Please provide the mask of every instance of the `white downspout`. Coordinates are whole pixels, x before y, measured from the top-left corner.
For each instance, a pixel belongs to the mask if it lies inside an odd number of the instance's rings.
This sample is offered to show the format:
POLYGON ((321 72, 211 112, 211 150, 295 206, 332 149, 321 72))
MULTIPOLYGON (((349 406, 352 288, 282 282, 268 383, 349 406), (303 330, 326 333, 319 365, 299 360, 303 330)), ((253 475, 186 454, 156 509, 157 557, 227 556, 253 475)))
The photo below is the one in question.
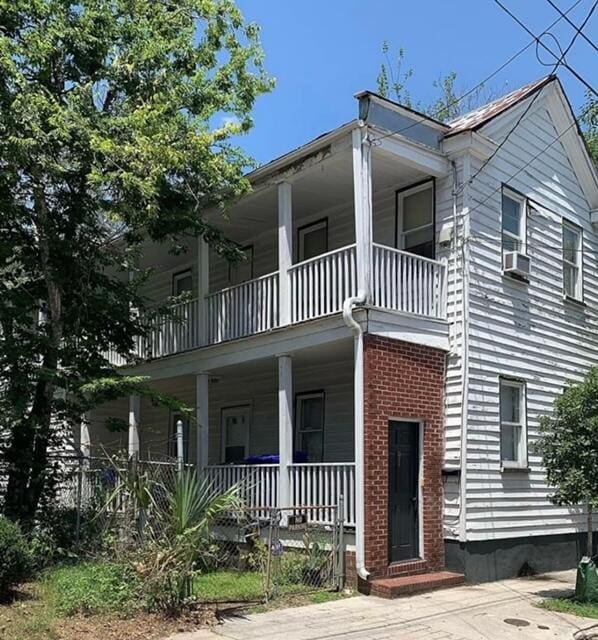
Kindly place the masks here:
POLYGON ((355 451, 356 561, 357 576, 366 582, 370 575, 365 565, 365 496, 364 449, 364 360, 363 329, 353 316, 353 307, 369 303, 371 294, 372 248, 372 223, 371 144, 367 137, 367 128, 362 120, 359 127, 352 132, 356 251, 358 292, 356 296, 348 297, 343 303, 343 319, 354 336, 354 447, 355 451))
POLYGON ((355 480, 356 530, 356 570, 358 575, 362 580, 367 581, 370 575, 365 566, 365 533, 364 529, 365 519, 364 460, 364 373, 363 350, 363 329, 353 316, 353 307, 365 304, 368 295, 363 291, 359 291, 357 296, 347 298, 343 304, 343 319, 354 335, 354 417, 355 431, 354 435, 355 461, 355 480))

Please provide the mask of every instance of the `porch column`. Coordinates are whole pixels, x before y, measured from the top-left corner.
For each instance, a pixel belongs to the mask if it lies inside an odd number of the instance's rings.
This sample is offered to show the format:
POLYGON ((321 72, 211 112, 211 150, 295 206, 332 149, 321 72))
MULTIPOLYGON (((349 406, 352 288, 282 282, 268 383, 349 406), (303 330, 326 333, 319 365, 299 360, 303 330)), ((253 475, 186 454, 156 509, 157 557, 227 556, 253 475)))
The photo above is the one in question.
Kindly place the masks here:
POLYGON ((373 239, 372 208, 371 144, 367 139, 367 130, 365 126, 352 130, 353 179, 356 251, 357 282, 358 293, 366 297, 366 303, 370 303, 373 289, 372 282, 372 243, 373 239))
POLYGON ((292 370, 292 358, 288 355, 282 355, 278 357, 279 381, 279 390, 278 394, 279 400, 279 484, 278 507, 287 507, 291 505, 290 484, 290 471, 289 466, 293 460, 293 393, 292 370))
POLYGON ((196 417, 197 421, 196 440, 196 464, 199 472, 207 468, 208 462, 209 432, 209 393, 208 389, 209 383, 209 375, 204 372, 196 374, 196 417))
POLYGON ((89 427, 89 423, 87 414, 82 416, 80 424, 80 453, 82 457, 82 461, 83 465, 87 465, 91 454, 91 441, 89 427))
POLYGON ((198 311, 198 337, 200 346, 208 343, 209 337, 208 326, 209 328, 208 308, 206 296, 209 294, 209 246, 203 237, 199 237, 197 244, 198 261, 197 284, 197 293, 198 301, 197 305, 198 311))
POLYGON ((129 458, 134 457, 138 457, 140 448, 139 437, 140 407, 140 397, 136 395, 129 397, 129 419, 128 442, 128 452, 129 458))
POLYGON ((283 326, 289 324, 291 319, 290 277, 288 271, 292 264, 292 187, 290 183, 283 182, 278 185, 278 254, 279 276, 279 325, 283 326))

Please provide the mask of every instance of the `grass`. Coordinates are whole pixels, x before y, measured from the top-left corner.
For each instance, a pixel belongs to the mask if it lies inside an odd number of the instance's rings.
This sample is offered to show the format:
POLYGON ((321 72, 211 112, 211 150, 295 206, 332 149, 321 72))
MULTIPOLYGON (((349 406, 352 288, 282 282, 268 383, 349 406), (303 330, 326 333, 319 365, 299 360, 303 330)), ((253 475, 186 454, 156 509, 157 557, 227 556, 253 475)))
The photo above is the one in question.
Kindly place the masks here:
POLYGON ((197 576, 194 582, 194 594, 200 601, 209 602, 219 601, 224 602, 253 601, 261 599, 264 590, 262 574, 258 572, 219 571, 212 573, 208 573, 197 576))
POLYGON ((572 598, 555 598, 542 601, 539 605, 542 608, 551 611, 569 614, 587 618, 598 618, 598 603, 581 602, 577 601, 572 598))

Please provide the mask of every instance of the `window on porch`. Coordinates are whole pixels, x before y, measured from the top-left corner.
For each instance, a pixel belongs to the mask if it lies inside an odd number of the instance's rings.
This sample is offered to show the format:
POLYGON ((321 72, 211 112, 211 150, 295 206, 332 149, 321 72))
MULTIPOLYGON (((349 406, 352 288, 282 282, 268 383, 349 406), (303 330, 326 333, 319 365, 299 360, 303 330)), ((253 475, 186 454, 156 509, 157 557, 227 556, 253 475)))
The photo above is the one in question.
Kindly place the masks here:
POLYGON ((324 413, 325 395, 323 391, 301 394, 297 396, 296 405, 296 430, 295 447, 296 451, 306 454, 308 462, 322 462, 324 451, 324 413))
POLYGON ((421 256, 434 259, 435 255, 434 208, 434 181, 425 182, 399 191, 397 195, 397 248, 421 256))
POLYGON ((250 406, 243 406, 222 409, 222 438, 223 442, 222 453, 223 460, 225 464, 243 462, 248 455, 250 412, 250 406))

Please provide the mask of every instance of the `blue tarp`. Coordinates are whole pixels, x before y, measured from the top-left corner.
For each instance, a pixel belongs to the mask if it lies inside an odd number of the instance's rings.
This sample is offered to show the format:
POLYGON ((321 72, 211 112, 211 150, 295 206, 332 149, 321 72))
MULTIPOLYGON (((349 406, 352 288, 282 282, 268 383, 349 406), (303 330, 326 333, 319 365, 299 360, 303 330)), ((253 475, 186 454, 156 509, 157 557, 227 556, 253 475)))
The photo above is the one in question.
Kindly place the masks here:
MULTIPOLYGON (((250 456, 243 461, 246 464, 278 464, 280 457, 278 453, 274 453, 270 454, 265 454, 250 456)), ((302 452, 295 452, 293 455, 293 463, 304 463, 308 462, 308 457, 306 453, 302 452)))

